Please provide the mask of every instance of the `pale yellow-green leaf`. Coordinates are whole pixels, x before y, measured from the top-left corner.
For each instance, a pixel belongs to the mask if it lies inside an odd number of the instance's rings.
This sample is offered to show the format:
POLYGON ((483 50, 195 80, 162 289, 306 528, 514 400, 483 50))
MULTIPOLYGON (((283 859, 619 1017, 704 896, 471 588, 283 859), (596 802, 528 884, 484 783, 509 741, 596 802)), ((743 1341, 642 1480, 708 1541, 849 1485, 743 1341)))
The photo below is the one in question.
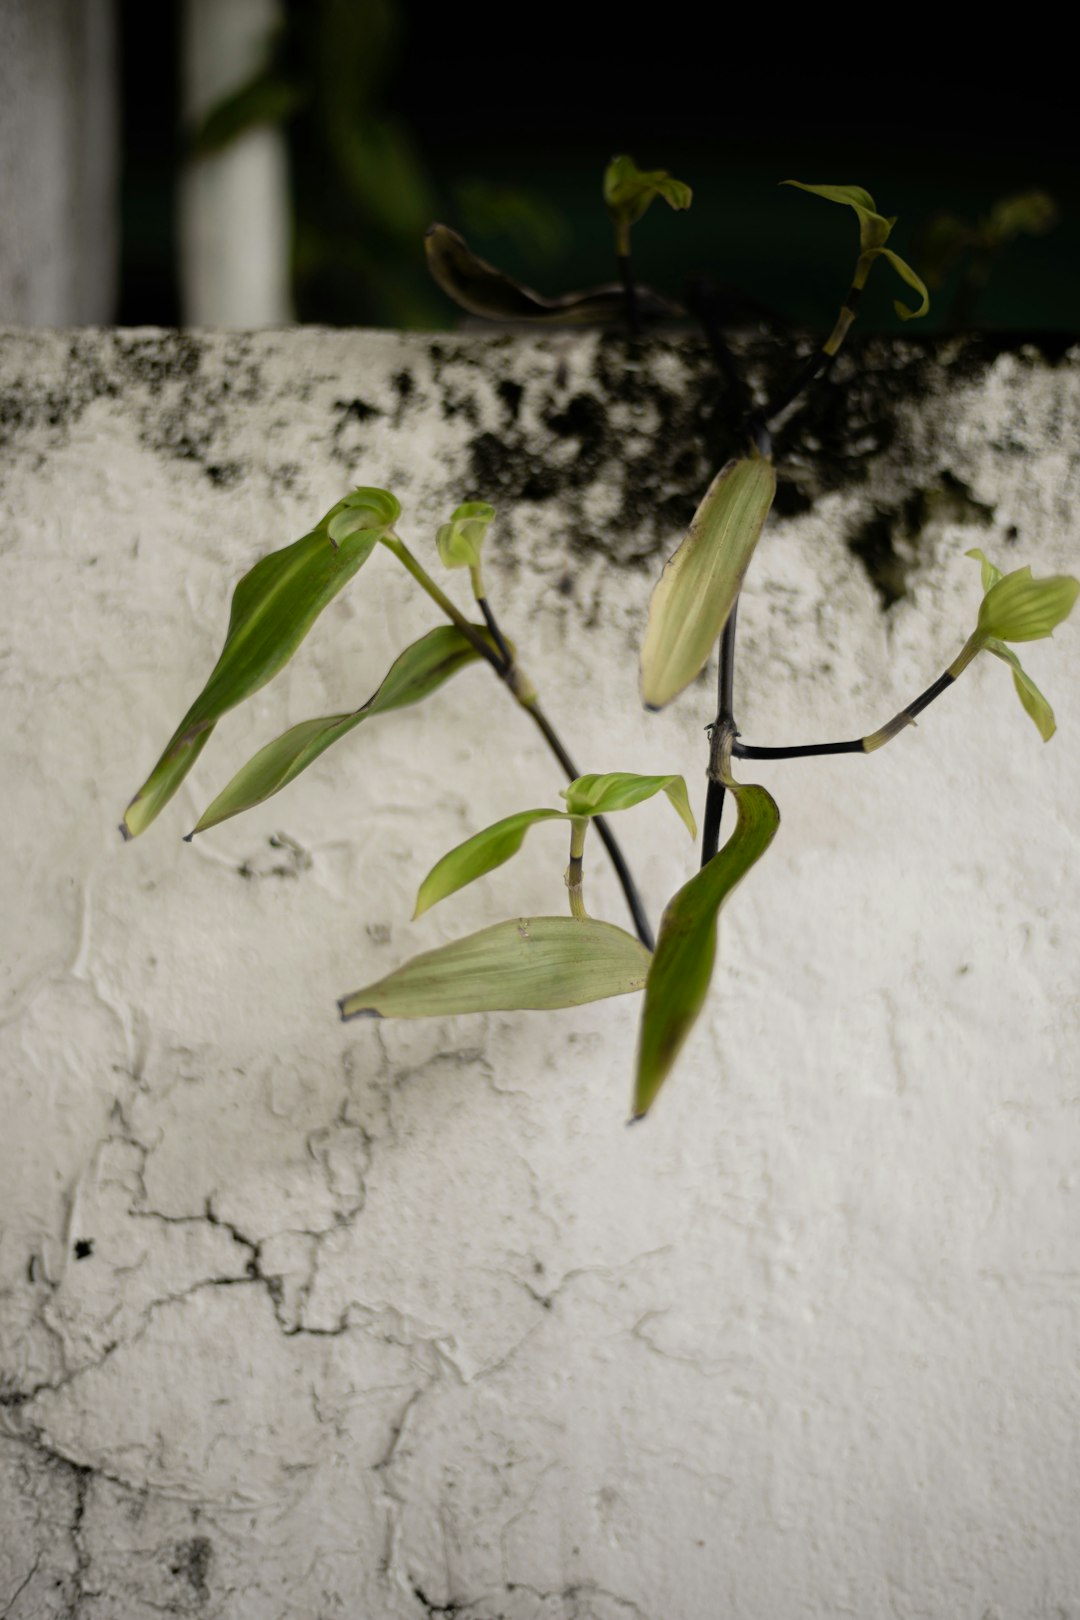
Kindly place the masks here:
MULTIPOLYGON (((868 265, 879 257, 884 257, 893 267, 904 281, 916 291, 920 298, 920 305, 913 310, 898 300, 893 301, 894 310, 902 320, 914 319, 926 315, 930 306, 929 294, 924 282, 907 262, 889 248, 877 247, 863 253, 860 260, 860 266, 864 264, 868 265)), ((857 271, 855 279, 857 285, 861 284, 860 277, 857 271)), ((865 273, 861 279, 865 282, 865 273)))
POLYGON ((863 252, 884 247, 896 218, 887 218, 878 212, 874 199, 863 187, 843 185, 814 185, 791 180, 780 183, 792 186, 831 201, 851 207, 858 217, 860 230, 860 247, 863 252))
POLYGON ((692 191, 688 185, 675 179, 666 171, 640 171, 630 156, 622 155, 613 159, 605 171, 603 187, 605 204, 614 219, 631 225, 640 219, 656 196, 662 197, 674 210, 688 209, 692 201, 692 191))
POLYGON ((1003 577, 1002 571, 991 562, 980 548, 970 548, 965 555, 979 561, 981 565, 981 581, 984 594, 1003 577))
POLYGON ((340 1000, 339 1005, 343 1019, 359 1016, 414 1018, 521 1009, 547 1010, 577 1005, 642 989, 651 962, 649 953, 629 932, 596 920, 579 921, 566 916, 508 920, 416 957, 382 979, 340 1000))
POLYGON ((1050 636, 1055 628, 1070 614, 1080 591, 1080 581, 1071 576, 1052 576, 1042 579, 1033 579, 1029 565, 1001 577, 985 594, 979 611, 978 634, 1009 642, 1036 640, 1050 636))
POLYGON ((436 903, 508 861, 519 851, 529 828, 539 822, 550 820, 570 820, 569 813, 551 809, 536 809, 515 813, 480 831, 442 857, 424 879, 419 889, 414 916, 418 917, 436 903))
POLYGON ((1040 190, 1001 197, 993 206, 988 224, 988 234, 994 244, 1004 244, 1019 234, 1042 235, 1053 227, 1060 217, 1057 204, 1049 194, 1040 190))
POLYGON ((729 462, 714 480, 701 503, 685 539, 667 563, 652 596, 646 633, 641 655, 641 689, 644 702, 649 708, 661 708, 678 695, 702 670, 736 600, 775 493, 777 479, 771 463, 759 456, 729 462))
POLYGON ((640 1030, 633 1112, 634 1118, 641 1118, 653 1104, 705 1002, 715 960, 718 911, 739 881, 764 853, 779 827, 779 810, 770 795, 761 786, 729 783, 736 799, 738 815, 736 827, 726 844, 669 902, 662 917, 658 940, 648 977, 640 1030))
POLYGON ((646 776, 629 773, 609 773, 605 775, 591 774, 578 778, 561 791, 570 813, 581 816, 604 815, 634 806, 663 790, 687 827, 692 838, 696 836, 696 824, 690 805, 685 781, 681 775, 646 776))
POLYGON ((1056 721, 1050 704, 1023 668, 1017 655, 1004 642, 991 638, 985 644, 986 649, 1007 663, 1012 671, 1015 688, 1022 705, 1035 724, 1045 742, 1050 740, 1056 730, 1056 721))
POLYGON ((477 568, 480 563, 482 549, 487 530, 495 516, 495 509, 486 502, 466 502, 458 506, 448 523, 441 525, 437 531, 436 542, 440 559, 447 568, 477 568))

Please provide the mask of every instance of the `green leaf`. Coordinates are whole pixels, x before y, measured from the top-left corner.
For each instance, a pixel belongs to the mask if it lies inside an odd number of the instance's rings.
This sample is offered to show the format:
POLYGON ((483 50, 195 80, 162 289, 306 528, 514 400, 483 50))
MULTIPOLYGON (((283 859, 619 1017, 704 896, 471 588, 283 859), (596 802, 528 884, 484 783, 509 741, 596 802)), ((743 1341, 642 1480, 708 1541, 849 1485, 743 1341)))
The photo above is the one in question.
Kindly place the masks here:
MULTIPOLYGON (((460 670, 480 656, 473 646, 455 626, 448 625, 436 628, 406 649, 395 661, 375 694, 356 711, 301 722, 261 749, 230 781, 205 811, 188 839, 266 800, 290 783, 329 747, 368 718, 422 701, 460 670)), ((485 626, 474 627, 491 646, 495 646, 485 626)))
POLYGON ((476 177, 455 182, 453 192, 457 214, 466 232, 483 237, 507 236, 521 255, 531 259, 551 260, 560 256, 572 240, 573 234, 566 216, 542 195, 527 188, 493 183, 476 177))
POLYGON ((979 235, 968 222, 951 212, 939 210, 924 221, 919 231, 917 256, 926 282, 931 288, 939 289, 967 250, 979 244, 979 235))
POLYGON ((578 1005, 643 988, 650 962, 649 952, 628 932, 596 920, 578 921, 567 916, 508 920, 416 957, 381 980, 342 999, 339 1004, 343 1020, 358 1016, 413 1018, 520 1009, 547 1010, 578 1005))
POLYGON ((568 813, 579 816, 597 816, 632 807, 661 791, 665 793, 690 832, 691 837, 696 837, 696 824, 690 805, 685 782, 681 775, 646 776, 629 773, 611 773, 604 775, 585 775, 573 781, 561 793, 567 804, 568 813))
POLYGON ((446 568, 478 567, 487 530, 495 516, 495 509, 489 504, 477 501, 465 503, 457 507, 448 523, 441 525, 437 532, 436 543, 440 558, 446 568))
POLYGON ((986 649, 1011 666, 1016 690, 1022 705, 1034 722, 1044 741, 1048 742, 1056 730, 1056 721, 1050 704, 1024 670, 1016 654, 1000 640, 990 639, 985 644, 986 649))
POLYGON ((537 809, 515 813, 484 829, 450 851, 437 862, 420 885, 413 919, 441 900, 503 864, 519 851, 529 828, 539 822, 556 819, 571 820, 568 813, 552 809, 537 809))
POLYGON ((655 709, 665 706, 695 678, 705 664, 739 594, 745 573, 775 495, 776 475, 771 463, 756 456, 729 462, 715 478, 700 505, 685 539, 666 565, 652 596, 647 628, 641 655, 641 690, 645 705, 655 709))
POLYGON ((308 100, 308 92, 278 69, 271 67, 262 70, 238 89, 213 106, 191 136, 191 152, 194 157, 204 157, 219 152, 253 129, 283 122, 292 117, 308 100))
POLYGON ((705 1002, 715 960, 718 911, 737 884, 766 851, 779 825, 779 810, 770 795, 761 786, 729 783, 737 802, 738 822, 728 842, 669 902, 662 917, 659 936, 648 977, 640 1033, 633 1117, 641 1119, 651 1106, 705 1002))
MULTIPOLYGON (((879 247, 867 250, 861 256, 858 267, 867 266, 880 256, 884 257, 894 268, 903 280, 919 294, 921 302, 918 308, 912 309, 895 299, 893 305, 896 314, 903 320, 918 318, 926 315, 930 306, 929 293, 924 283, 911 266, 897 254, 888 248, 879 247)), ((860 269, 856 268, 855 285, 862 285, 865 281, 865 272, 860 276, 860 269)))
POLYGON ((264 686, 287 663, 323 609, 362 566, 376 543, 401 513, 398 501, 384 490, 360 488, 333 507, 312 532, 292 544, 262 558, 236 585, 224 648, 202 692, 184 716, 146 782, 129 805, 120 829, 127 838, 137 836, 152 822, 179 787, 220 716, 264 686))
POLYGON ((691 188, 662 170, 640 171, 630 156, 622 155, 612 159, 605 172, 603 186, 604 201, 613 220, 618 224, 630 225, 640 220, 656 196, 660 197, 676 210, 687 210, 693 201, 691 188))
POLYGON ((1049 194, 1037 190, 998 198, 993 206, 987 228, 987 234, 994 245, 1004 244, 1020 234, 1042 235, 1056 225, 1060 216, 1056 202, 1049 194))
POLYGON ((979 561, 981 565, 981 581, 984 594, 1003 577, 1002 571, 991 562, 980 548, 972 548, 966 551, 965 555, 979 561))
MULTIPOLYGON (((606 285, 549 299, 516 281, 474 254, 460 235, 443 224, 433 224, 426 234, 425 247, 429 270, 441 289, 458 305, 473 314, 491 319, 566 324, 600 324, 625 320, 625 293, 619 284, 606 285)), ((649 316, 670 316, 682 313, 677 306, 645 287, 637 288, 639 310, 649 316)))
POLYGON ((977 631, 982 637, 1017 642, 1046 638, 1070 614, 1080 592, 1080 581, 1070 576, 1052 576, 1039 580, 1032 578, 1030 566, 1025 566, 1002 577, 987 590, 980 608, 977 631))
POLYGON ((884 247, 896 218, 887 218, 879 213, 873 198, 865 189, 857 186, 811 185, 792 180, 788 180, 780 183, 798 188, 831 201, 851 207, 858 217, 860 228, 860 247, 863 252, 884 247))

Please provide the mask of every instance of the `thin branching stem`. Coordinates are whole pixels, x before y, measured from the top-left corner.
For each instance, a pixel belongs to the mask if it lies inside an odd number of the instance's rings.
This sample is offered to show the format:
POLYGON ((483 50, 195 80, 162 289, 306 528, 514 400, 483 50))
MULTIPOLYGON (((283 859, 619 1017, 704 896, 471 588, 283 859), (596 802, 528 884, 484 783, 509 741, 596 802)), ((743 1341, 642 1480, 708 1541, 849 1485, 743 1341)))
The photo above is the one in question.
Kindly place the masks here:
MULTIPOLYGON (((410 550, 396 535, 388 535, 382 541, 430 597, 492 667, 536 726, 571 782, 581 774, 540 705, 535 689, 517 664, 486 598, 479 599, 489 631, 497 647, 492 647, 445 594, 410 550)), ((595 825, 611 861, 632 917, 636 933, 642 944, 651 951, 654 947, 654 937, 639 893, 619 844, 604 818, 596 817, 595 825)))
POLYGON ((513 654, 505 640, 486 596, 478 596, 477 601, 489 630, 503 660, 508 668, 513 662, 513 654))
POLYGON ((949 668, 916 698, 880 729, 861 738, 835 742, 772 747, 744 744, 735 739, 731 748, 732 755, 739 758, 772 760, 852 753, 871 753, 886 744, 915 722, 915 718, 951 685, 980 649, 978 639, 973 636, 949 668))
MULTIPOLYGON (((797 400, 806 389, 827 375, 856 315, 862 285, 852 282, 831 333, 785 388, 760 408, 752 408, 749 390, 720 331, 715 291, 708 282, 695 282, 687 290, 687 303, 701 324, 715 363, 742 411, 741 421, 735 435, 736 442, 768 457, 772 452, 770 423, 797 400)), ((865 751, 881 745, 914 719, 914 715, 955 677, 949 673, 912 706, 880 733, 849 743, 814 745, 778 750, 760 749, 738 744, 734 712, 735 652, 738 601, 737 597, 722 633, 719 658, 717 715, 710 727, 710 761, 700 864, 704 866, 717 854, 726 788, 717 764, 725 750, 729 758, 788 758, 807 754, 865 751)))

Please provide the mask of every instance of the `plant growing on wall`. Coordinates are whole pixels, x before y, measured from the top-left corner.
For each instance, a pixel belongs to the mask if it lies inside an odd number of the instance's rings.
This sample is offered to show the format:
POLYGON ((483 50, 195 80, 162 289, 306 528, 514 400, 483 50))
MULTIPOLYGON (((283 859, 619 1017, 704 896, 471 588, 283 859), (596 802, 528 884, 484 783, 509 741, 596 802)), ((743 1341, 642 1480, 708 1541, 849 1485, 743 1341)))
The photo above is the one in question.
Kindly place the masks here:
MULTIPOLYGON (((737 761, 873 752, 897 736, 984 651, 1008 664, 1021 703, 1046 741, 1055 731, 1052 709, 1024 670, 1012 645, 1049 636, 1075 605, 1080 582, 1066 575, 1036 580, 1027 566, 1003 574, 979 551, 982 593, 973 628, 946 671, 890 721, 868 735, 844 741, 761 748, 741 741, 734 706, 737 606, 741 587, 776 494, 771 427, 803 392, 823 379, 846 338, 873 265, 883 258, 916 295, 915 307, 895 304, 903 319, 925 314, 929 300, 919 276, 887 245, 894 225, 861 187, 790 184, 855 212, 860 240, 851 282, 829 335, 776 398, 745 408, 733 457, 719 470, 653 590, 640 657, 640 691, 646 710, 663 708, 686 692, 719 644, 718 702, 710 727, 700 869, 668 900, 656 939, 609 819, 626 811, 657 814, 665 798, 693 838, 697 829, 685 781, 679 774, 580 773, 488 601, 482 556, 495 509, 475 498, 459 505, 433 538, 443 568, 468 577, 474 606, 470 617, 446 592, 400 535, 400 505, 385 489, 361 487, 337 502, 307 535, 256 563, 234 590, 227 634, 218 663, 125 813, 121 831, 130 838, 145 830, 173 796, 223 716, 279 673, 324 608, 381 547, 392 554, 446 620, 400 653, 372 698, 356 710, 301 722, 259 750, 206 808, 188 839, 277 794, 329 747, 371 718, 423 700, 468 664, 483 659, 537 728, 567 778, 560 805, 528 807, 483 829, 446 854, 419 884, 415 916, 513 858, 533 827, 558 822, 567 845, 567 915, 505 920, 417 957, 339 1001, 342 1016, 413 1018, 509 1009, 550 1009, 643 991, 632 1114, 640 1119, 652 1105, 707 997, 716 955, 718 914, 733 890, 769 848, 779 825, 779 808, 765 788, 735 776, 737 761), (593 826, 615 867, 635 932, 590 916, 585 897, 586 849, 593 826), (726 796, 734 802, 735 826, 719 845, 726 796)), ((458 234, 434 225, 427 238, 429 264, 438 283, 473 314, 546 322, 624 320, 633 335, 644 321, 684 312, 633 279, 630 231, 657 197, 678 210, 690 204, 690 189, 662 171, 644 172, 622 156, 607 169, 603 193, 614 231, 619 282, 552 299, 542 297, 476 257, 458 234)), ((698 288, 691 300, 727 377, 734 366, 712 316, 707 290, 698 288)))

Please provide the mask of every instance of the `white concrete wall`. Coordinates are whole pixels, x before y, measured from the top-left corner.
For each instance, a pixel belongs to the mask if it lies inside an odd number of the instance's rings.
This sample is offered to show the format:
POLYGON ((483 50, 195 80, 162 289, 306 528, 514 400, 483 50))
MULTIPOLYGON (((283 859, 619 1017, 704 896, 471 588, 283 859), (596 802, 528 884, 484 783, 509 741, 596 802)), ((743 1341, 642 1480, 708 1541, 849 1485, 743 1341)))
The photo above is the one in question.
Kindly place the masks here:
MULTIPOLYGON (((188 846, 179 837, 237 764, 291 721, 360 702, 404 643, 434 621, 388 556, 376 557, 277 681, 221 726, 177 800, 143 839, 123 847, 117 818, 217 654, 235 576, 360 481, 390 486, 404 501, 403 533, 431 557, 434 526, 461 497, 496 500, 491 593, 585 769, 684 770, 701 808, 709 682, 659 717, 640 711, 634 662, 652 576, 679 534, 679 512, 707 471, 686 424, 706 378, 698 347, 656 341, 627 401, 605 392, 625 372, 618 338, 458 338, 317 332, 205 338, 149 333, 7 336, 0 351, 0 670, 4 706, 0 1210, 0 1614, 128 1620, 162 1612, 250 1620, 458 1615, 459 1620, 778 1620, 807 1616, 1060 1620, 1080 1613, 1080 1147, 1078 1038, 1080 638, 1071 624, 1026 659, 1058 709, 1060 734, 1044 748, 999 667, 977 667, 882 755, 747 769, 777 794, 785 825, 727 915, 711 1008, 649 1123, 626 1130, 636 1007, 629 998, 568 1012, 341 1026, 333 1000, 418 949, 503 916, 563 909, 562 840, 540 827, 518 862, 411 926, 414 886, 436 856, 486 819, 556 797, 559 776, 487 671, 473 668, 425 706, 363 728, 273 802, 188 846)), ((1049 571, 1076 566, 1080 363, 1020 354, 925 363, 899 345, 806 430, 846 444, 845 458, 783 452, 807 508, 769 526, 740 614, 740 721, 748 741, 818 740, 876 727, 945 666, 967 634, 980 593, 969 545, 1049 571), (884 513, 910 557, 909 592, 886 616, 849 541, 884 513)), ((621 823, 654 916, 694 860, 668 808, 646 806, 621 823)), ((594 908, 621 922, 618 891, 594 862, 594 908)))

